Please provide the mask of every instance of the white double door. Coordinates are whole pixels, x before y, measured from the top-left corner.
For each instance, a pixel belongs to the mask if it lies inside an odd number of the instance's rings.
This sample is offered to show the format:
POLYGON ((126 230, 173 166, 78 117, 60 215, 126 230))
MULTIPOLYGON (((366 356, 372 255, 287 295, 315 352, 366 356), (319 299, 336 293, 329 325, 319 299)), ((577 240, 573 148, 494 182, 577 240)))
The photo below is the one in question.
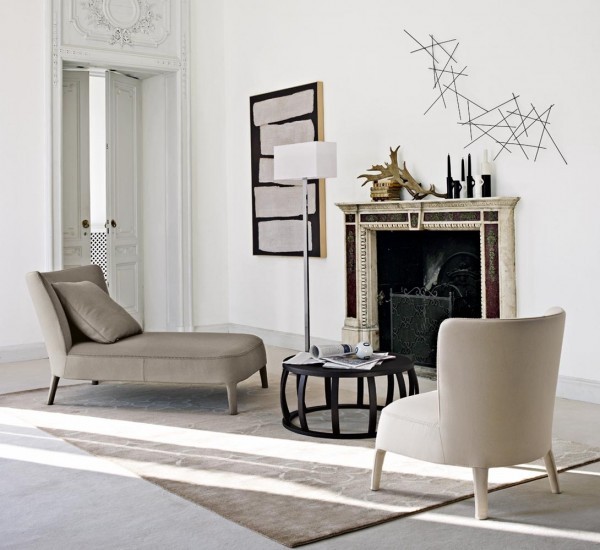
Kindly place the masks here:
MULTIPOLYGON (((107 282, 111 296, 139 321, 143 322, 141 186, 141 88, 139 80, 108 71, 105 78, 106 140, 106 236, 107 282)), ((84 71, 65 71, 63 77, 62 194, 63 262, 64 268, 90 264, 92 227, 90 201, 90 188, 89 73, 84 71)))

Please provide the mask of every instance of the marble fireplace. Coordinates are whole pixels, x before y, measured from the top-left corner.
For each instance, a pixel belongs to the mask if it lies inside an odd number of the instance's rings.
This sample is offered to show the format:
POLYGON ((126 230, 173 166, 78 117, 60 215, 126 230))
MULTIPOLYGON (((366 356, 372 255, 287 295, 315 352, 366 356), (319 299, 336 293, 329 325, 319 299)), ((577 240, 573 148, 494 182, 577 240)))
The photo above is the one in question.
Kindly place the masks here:
MULTIPOLYGON (((479 263, 481 292, 481 317, 486 318, 508 318, 516 316, 515 247, 514 210, 520 198, 514 197, 495 197, 480 199, 465 199, 347 203, 336 204, 344 212, 346 264, 345 268, 346 288, 346 310, 344 326, 342 330, 342 341, 349 343, 369 340, 377 350, 380 346, 380 332, 379 305, 381 301, 381 291, 378 285, 377 232, 388 232, 385 238, 389 241, 389 232, 440 232, 434 240, 438 242, 454 232, 470 232, 478 241, 479 253, 476 258, 479 263)), ((402 262, 402 257, 395 260, 402 262)))

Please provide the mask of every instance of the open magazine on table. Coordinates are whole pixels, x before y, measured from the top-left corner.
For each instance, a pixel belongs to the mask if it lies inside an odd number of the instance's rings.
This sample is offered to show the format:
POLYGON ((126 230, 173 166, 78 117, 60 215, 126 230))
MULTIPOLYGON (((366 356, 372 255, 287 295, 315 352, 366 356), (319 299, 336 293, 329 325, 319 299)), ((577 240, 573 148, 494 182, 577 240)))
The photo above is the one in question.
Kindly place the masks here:
POLYGON ((351 353, 342 354, 327 356, 321 358, 324 362, 323 367, 328 368, 340 368, 364 370, 369 370, 371 369, 385 360, 395 358, 386 352, 377 353, 373 353, 369 359, 358 358, 356 354, 351 352, 351 353))
POLYGON ((330 368, 340 368, 364 370, 369 370, 384 360, 393 358, 395 357, 385 352, 373 353, 370 359, 362 359, 356 356, 353 346, 349 344, 341 344, 337 345, 329 345, 319 346, 313 345, 310 352, 301 352, 285 361, 288 364, 322 364, 323 367, 330 368))

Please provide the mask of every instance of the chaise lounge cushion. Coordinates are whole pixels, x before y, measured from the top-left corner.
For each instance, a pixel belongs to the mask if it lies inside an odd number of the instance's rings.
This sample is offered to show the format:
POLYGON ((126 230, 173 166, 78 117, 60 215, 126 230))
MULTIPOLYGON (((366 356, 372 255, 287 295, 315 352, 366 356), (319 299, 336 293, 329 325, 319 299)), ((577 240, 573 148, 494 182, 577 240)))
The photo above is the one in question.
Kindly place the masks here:
POLYGON ((122 339, 142 332, 142 328, 132 316, 95 283, 88 281, 80 281, 78 282, 56 282, 51 284, 56 292, 70 322, 74 325, 86 336, 95 342, 110 344, 122 339))
POLYGON ((266 365, 264 345, 261 338, 248 334, 215 333, 145 332, 114 343, 109 346, 93 342, 75 343, 67 355, 64 376, 68 378, 87 379, 183 383, 222 384, 237 382, 250 376, 258 370, 257 365, 266 365))

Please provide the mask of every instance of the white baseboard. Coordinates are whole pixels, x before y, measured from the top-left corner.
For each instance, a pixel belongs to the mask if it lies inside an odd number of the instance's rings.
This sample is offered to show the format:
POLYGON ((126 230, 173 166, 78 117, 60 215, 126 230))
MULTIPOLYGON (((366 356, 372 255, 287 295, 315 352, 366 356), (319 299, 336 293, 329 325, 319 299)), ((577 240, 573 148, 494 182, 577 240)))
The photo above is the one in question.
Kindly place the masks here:
POLYGON ((226 333, 231 332, 229 324, 225 323, 225 324, 206 325, 198 326, 194 326, 193 331, 196 332, 215 332, 219 333, 226 332, 226 333))
MULTIPOLYGON (((198 332, 219 332, 242 333, 254 334, 262 339, 266 345, 284 348, 296 351, 304 350, 304 335, 300 334, 289 333, 249 326, 234 324, 224 324, 222 325, 208 325, 195 327, 194 330, 198 332)), ((320 345, 324 345, 339 344, 339 342, 316 337, 311 339, 311 344, 320 345)))
POLYGON ((0 347, 0 363, 8 363, 25 361, 43 359, 48 357, 45 345, 42 342, 38 343, 19 345, 0 347))
POLYGON ((600 404, 600 382, 592 380, 565 376, 558 376, 557 396, 562 398, 588 402, 591 403, 600 404))

